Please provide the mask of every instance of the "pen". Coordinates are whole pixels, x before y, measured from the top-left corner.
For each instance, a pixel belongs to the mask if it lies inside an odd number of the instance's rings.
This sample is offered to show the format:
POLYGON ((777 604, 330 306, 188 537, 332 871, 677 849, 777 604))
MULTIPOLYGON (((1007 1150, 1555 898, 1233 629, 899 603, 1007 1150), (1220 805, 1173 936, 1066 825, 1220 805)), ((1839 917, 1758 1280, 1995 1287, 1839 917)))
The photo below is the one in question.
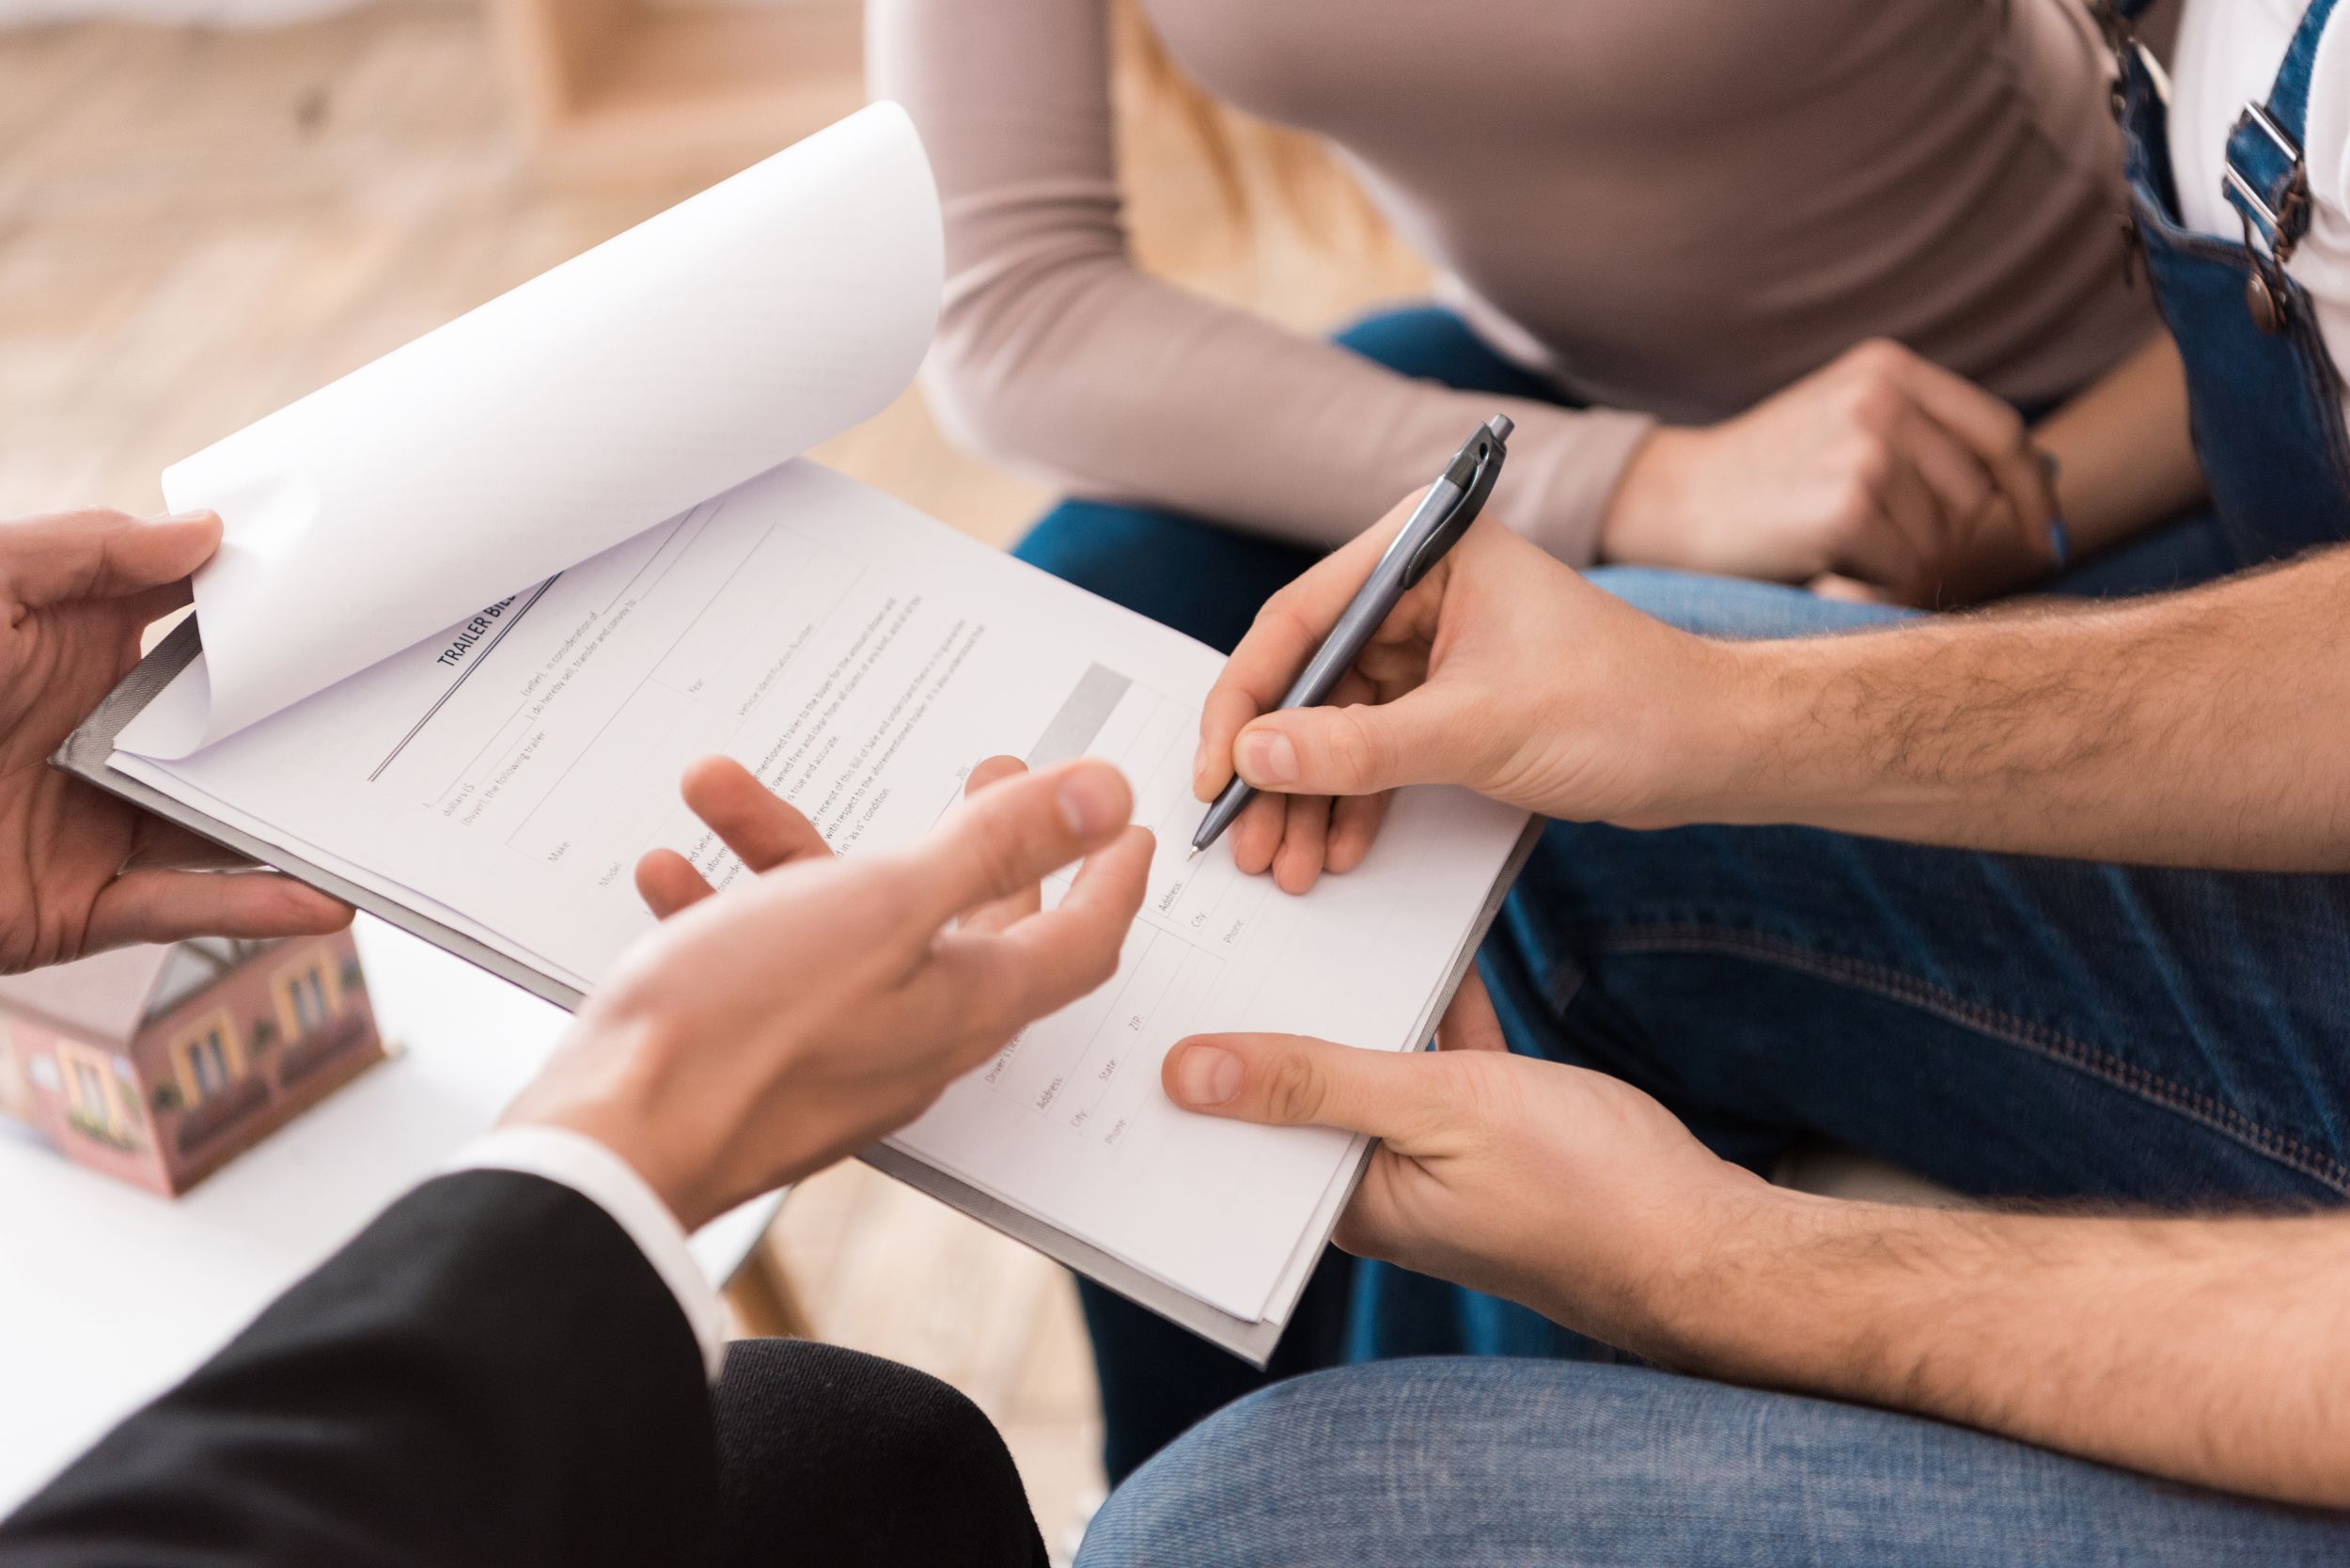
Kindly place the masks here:
MULTIPOLYGON (((2050 516, 2048 524, 2049 540, 2056 566, 2060 571, 2069 566, 2071 559, 2071 542, 2069 529, 2060 510, 2050 516)), ((2038 454, 2050 497, 2054 498, 2060 477, 2060 463, 2055 455, 2040 448, 2038 454)))
MULTIPOLYGON (((1457 541, 1482 509, 1502 466, 1513 422, 1497 415, 1486 422, 1461 447, 1382 557, 1322 645, 1275 711, 1322 704, 1400 601, 1457 541)), ((1257 793, 1236 773, 1207 811, 1192 840, 1192 856, 1214 843, 1257 793)))

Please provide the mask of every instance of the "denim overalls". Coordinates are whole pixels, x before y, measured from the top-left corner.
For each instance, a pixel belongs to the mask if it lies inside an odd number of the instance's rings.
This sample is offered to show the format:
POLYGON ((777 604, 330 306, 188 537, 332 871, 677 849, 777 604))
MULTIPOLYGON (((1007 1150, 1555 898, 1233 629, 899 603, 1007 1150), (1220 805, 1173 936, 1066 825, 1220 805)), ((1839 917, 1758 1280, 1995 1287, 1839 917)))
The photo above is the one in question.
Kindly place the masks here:
POLYGON ((2190 232, 2181 225, 2168 139, 2168 114, 2152 64, 2132 35, 2132 23, 2151 0, 2113 0, 2100 9, 2121 62, 2115 107, 2125 135, 2135 226, 2160 308, 2186 365, 2194 444, 2227 541, 2241 567, 2350 538, 2350 439, 2345 439, 2342 379, 2325 346, 2311 298, 2283 268, 2310 226, 2311 201, 2302 149, 2312 64, 2335 0, 2312 0, 2264 103, 2246 105, 2228 140, 2224 196, 2244 223, 2242 243, 2190 232))

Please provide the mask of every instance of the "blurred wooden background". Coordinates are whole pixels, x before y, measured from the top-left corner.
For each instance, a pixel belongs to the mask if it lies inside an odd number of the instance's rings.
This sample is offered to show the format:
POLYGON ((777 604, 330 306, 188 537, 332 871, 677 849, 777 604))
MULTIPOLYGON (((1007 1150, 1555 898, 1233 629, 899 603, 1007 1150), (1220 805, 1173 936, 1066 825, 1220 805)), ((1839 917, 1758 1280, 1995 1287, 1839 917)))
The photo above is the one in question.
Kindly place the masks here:
MULTIPOLYGON (((731 172, 726 157, 616 163, 533 157, 494 28, 473 5, 414 0, 256 34, 86 24, 0 33, 0 517, 89 502, 154 510, 162 467, 731 172)), ((921 1366, 965 1388, 1005 1429, 1054 1544, 1098 1489, 1098 1414, 1073 1291, 1055 1265, 861 1167, 842 1167, 797 1192, 771 1241, 822 1336, 921 1366)), ((1363 219, 1350 191, 1305 184, 1236 223, 1183 116, 1164 109, 1128 47, 1121 70, 1121 149, 1138 257, 1188 286, 1312 331, 1422 286, 1420 266, 1363 219)), ((988 541, 1007 543, 1051 497, 1037 483, 950 449, 914 394, 820 451, 819 457, 988 541)), ((855 27, 812 24, 791 99, 809 123, 780 114, 779 144, 861 96, 855 27)), ((1261 198, 1276 182, 1245 161, 1243 176, 1261 198)))

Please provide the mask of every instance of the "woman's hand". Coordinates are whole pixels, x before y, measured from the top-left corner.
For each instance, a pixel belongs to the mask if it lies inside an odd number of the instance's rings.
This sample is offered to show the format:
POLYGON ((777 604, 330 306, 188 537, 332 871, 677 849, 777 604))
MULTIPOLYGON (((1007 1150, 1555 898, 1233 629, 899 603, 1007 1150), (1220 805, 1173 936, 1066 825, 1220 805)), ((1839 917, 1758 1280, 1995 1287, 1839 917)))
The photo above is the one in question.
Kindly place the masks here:
POLYGON ((1227 833, 1237 865, 1253 874, 1270 868, 1282 889, 1303 893, 1323 870, 1347 871, 1371 851, 1388 791, 1412 783, 1453 783, 1548 816, 1649 825, 1674 820, 1728 756, 1706 744, 1726 736, 1739 711, 1728 647, 1675 631, 1589 584, 1539 548, 1500 527, 1476 526, 1398 604, 1329 706, 1268 713, 1351 601, 1413 508, 1408 500, 1379 525, 1312 568, 1267 601, 1205 700, 1194 786, 1199 800, 1212 800, 1236 771, 1261 792, 1227 833))
POLYGON ((1708 1152, 1659 1104, 1623 1082, 1597 1073, 1508 1054, 1482 986, 1472 974, 1446 1015, 1436 1054, 1363 1050, 1293 1035, 1204 1035, 1179 1043, 1163 1063, 1163 1086, 1175 1104, 1198 1113, 1265 1124, 1331 1126, 1382 1139, 1336 1235, 1345 1249, 1517 1301, 1563 1325, 1644 1355, 1670 1360, 1697 1268, 1759 1238, 1789 1197, 1708 1152))
POLYGON ((1078 760, 1029 776, 1005 758, 975 769, 967 800, 924 840, 901 852, 835 860, 810 824, 736 763, 713 758, 687 771, 684 799, 753 872, 716 893, 692 865, 669 850, 650 852, 638 866, 638 888, 665 923, 633 948, 583 1010, 552 1063, 508 1112, 507 1121, 566 1126, 595 1138, 626 1159, 691 1230, 735 1204, 840 1159, 917 1117, 955 1078, 985 1059, 1028 1022, 1060 1009, 1108 980, 1141 898, 1152 843, 1147 830, 1129 826, 1131 792, 1112 766, 1078 760), (1041 909, 1040 879, 1081 856, 1086 863, 1054 910, 1041 909))
POLYGON ((247 870, 249 862, 49 766, 49 758, 138 660, 142 632, 156 619, 189 601, 188 577, 218 546, 222 524, 210 512, 149 521, 102 509, 0 523, 0 974, 64 962, 123 944, 212 934, 257 938, 329 932, 350 923, 350 907, 276 873, 247 870))
POLYGON ((1609 559, 1813 586, 1825 592, 1932 608, 1973 602, 2034 582, 2057 565, 2051 525, 2055 504, 2044 467, 2020 417, 2006 402, 1892 342, 1866 342, 1734 419, 1704 429, 1660 429, 1633 458, 1604 524, 1601 551, 1609 559))

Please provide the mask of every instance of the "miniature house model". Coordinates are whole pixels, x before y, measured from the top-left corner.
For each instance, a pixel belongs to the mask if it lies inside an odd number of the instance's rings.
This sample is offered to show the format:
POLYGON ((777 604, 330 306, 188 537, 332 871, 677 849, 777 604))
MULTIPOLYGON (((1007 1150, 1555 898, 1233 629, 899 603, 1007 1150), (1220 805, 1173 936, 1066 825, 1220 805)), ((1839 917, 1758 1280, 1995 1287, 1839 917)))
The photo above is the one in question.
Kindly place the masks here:
POLYGON ((0 980, 0 1115, 22 1121, 75 1161, 163 1194, 176 1196, 384 1057, 352 940, 346 933, 268 942, 202 939, 171 946, 126 949, 0 980))

